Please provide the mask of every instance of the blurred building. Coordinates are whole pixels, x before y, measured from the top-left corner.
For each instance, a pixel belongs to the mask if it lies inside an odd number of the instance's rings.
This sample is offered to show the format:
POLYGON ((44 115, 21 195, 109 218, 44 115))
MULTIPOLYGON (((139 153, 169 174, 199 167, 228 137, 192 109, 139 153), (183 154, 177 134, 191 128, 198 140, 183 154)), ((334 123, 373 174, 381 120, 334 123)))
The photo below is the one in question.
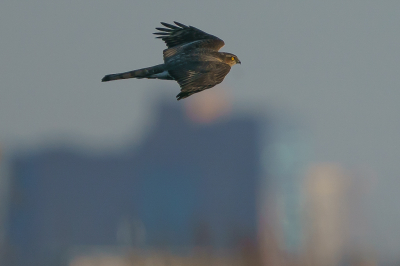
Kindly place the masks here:
MULTIPOLYGON (((343 265, 348 266, 371 265, 377 265, 377 258, 373 246, 367 241, 365 241, 365 236, 373 230, 371 226, 366 223, 365 214, 361 208, 362 204, 361 200, 365 200, 370 186, 366 174, 358 171, 349 171, 337 164, 331 163, 322 163, 313 165, 309 170, 304 185, 306 200, 306 224, 307 240, 304 244, 307 256, 306 260, 310 266, 328 266, 343 265), (362 176, 357 177, 357 173, 362 176)), ((389 265, 399 265, 396 263, 389 265)))
MULTIPOLYGON (((229 111, 229 103, 208 100, 187 105, 186 109, 170 104, 161 104, 155 125, 140 144, 117 154, 89 156, 65 147, 55 147, 14 156, 12 160, 12 195, 10 201, 6 239, 7 247, 6 265, 100 265, 99 258, 114 262, 103 265, 128 265, 130 261, 142 258, 132 250, 147 252, 167 252, 169 259, 184 260, 196 250, 214 254, 219 264, 232 265, 234 260, 225 254, 239 255, 249 263, 240 265, 256 265, 260 263, 258 249, 260 238, 269 238, 261 233, 267 227, 275 221, 279 226, 277 241, 290 251, 299 248, 302 232, 300 214, 299 173, 306 159, 302 155, 301 134, 291 128, 271 129, 279 127, 270 120, 255 115, 225 116, 229 111), (274 191, 273 186, 283 206, 270 208, 268 193, 274 191), (136 259, 127 261, 116 254, 115 248, 129 251, 123 256, 136 259), (280 209, 277 219, 263 219, 268 216, 276 216, 274 209, 280 209)), ((204 264, 214 265, 209 261, 204 264)))
POLYGON ((305 188, 308 196, 307 201, 308 220, 309 238, 308 240, 310 265, 325 265, 330 266, 339 265, 346 247, 348 232, 348 228, 346 219, 348 216, 348 210, 346 205, 348 204, 348 195, 347 191, 350 184, 350 180, 343 169, 337 165, 329 164, 322 164, 311 167, 307 180, 305 188))
POLYGON ((64 148, 54 148, 17 156, 13 160, 13 189, 7 238, 10 251, 8 260, 11 265, 53 265, 62 260, 66 250, 78 246, 133 246, 144 249, 169 249, 176 253, 188 251, 199 245, 219 249, 232 249, 245 239, 255 243, 257 222, 256 201, 258 178, 260 174, 259 122, 253 117, 241 117, 225 119, 215 123, 193 123, 184 111, 166 103, 160 107, 159 116, 154 128, 139 146, 117 155, 85 156, 75 151, 64 148))

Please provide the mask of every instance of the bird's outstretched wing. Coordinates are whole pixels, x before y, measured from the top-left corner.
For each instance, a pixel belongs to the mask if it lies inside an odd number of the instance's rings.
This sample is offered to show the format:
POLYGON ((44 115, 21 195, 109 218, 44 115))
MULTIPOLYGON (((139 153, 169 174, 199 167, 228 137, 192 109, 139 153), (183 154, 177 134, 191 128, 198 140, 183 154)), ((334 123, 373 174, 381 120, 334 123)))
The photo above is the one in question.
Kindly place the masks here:
POLYGON ((217 51, 224 46, 224 42, 216 36, 209 34, 196 28, 192 26, 187 26, 178 22, 173 21, 177 26, 162 22, 160 23, 167 28, 155 28, 160 31, 153 34, 157 35, 161 35, 156 38, 161 38, 166 44, 168 48, 182 45, 201 40, 208 40, 202 43, 198 46, 204 45, 203 46, 217 51))
POLYGON ((229 65, 219 62, 215 62, 210 61, 206 62, 190 62, 170 70, 169 69, 169 74, 178 82, 181 88, 181 92, 176 96, 178 100, 186 98, 193 94, 210 88, 222 82, 225 77, 229 72, 231 68, 229 65))

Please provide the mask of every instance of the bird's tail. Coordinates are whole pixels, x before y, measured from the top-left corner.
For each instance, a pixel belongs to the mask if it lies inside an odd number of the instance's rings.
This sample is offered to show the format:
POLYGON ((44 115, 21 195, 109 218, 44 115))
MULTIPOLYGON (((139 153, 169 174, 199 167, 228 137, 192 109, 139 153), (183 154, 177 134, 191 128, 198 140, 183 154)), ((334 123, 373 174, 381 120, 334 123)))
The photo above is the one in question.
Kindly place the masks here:
POLYGON ((104 82, 122 79, 136 78, 140 79, 141 78, 157 78, 157 77, 153 75, 164 72, 166 70, 164 64, 154 66, 150 67, 131 71, 123 73, 111 74, 107 75, 103 77, 102 82, 104 82))

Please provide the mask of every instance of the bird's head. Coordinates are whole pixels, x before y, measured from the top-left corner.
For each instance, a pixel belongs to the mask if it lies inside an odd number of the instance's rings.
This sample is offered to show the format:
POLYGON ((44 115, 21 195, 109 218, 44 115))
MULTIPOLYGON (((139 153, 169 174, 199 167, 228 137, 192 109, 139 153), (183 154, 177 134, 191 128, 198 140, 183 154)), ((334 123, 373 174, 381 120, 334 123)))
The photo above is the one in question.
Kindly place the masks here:
POLYGON ((229 53, 224 53, 224 62, 231 66, 235 65, 236 64, 241 64, 241 62, 236 55, 229 53))

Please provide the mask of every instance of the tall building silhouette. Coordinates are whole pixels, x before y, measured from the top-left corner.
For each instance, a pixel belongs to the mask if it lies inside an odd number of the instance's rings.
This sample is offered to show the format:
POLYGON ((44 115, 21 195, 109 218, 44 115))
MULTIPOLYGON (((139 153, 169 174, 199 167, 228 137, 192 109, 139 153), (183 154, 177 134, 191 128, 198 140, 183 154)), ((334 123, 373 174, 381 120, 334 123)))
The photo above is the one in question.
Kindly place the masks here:
POLYGON ((196 246, 206 246, 213 249, 234 249, 245 239, 255 244, 257 235, 257 212, 256 205, 259 180, 261 173, 260 121, 256 116, 246 115, 238 117, 233 116, 205 124, 193 123, 182 109, 170 104, 161 104, 156 124, 139 145, 118 154, 91 156, 63 147, 35 151, 28 154, 15 156, 12 161, 13 187, 9 217, 7 240, 10 251, 7 260, 10 265, 58 265, 66 255, 66 251, 77 246, 133 246, 144 249, 168 249, 174 252, 184 252, 196 246))

